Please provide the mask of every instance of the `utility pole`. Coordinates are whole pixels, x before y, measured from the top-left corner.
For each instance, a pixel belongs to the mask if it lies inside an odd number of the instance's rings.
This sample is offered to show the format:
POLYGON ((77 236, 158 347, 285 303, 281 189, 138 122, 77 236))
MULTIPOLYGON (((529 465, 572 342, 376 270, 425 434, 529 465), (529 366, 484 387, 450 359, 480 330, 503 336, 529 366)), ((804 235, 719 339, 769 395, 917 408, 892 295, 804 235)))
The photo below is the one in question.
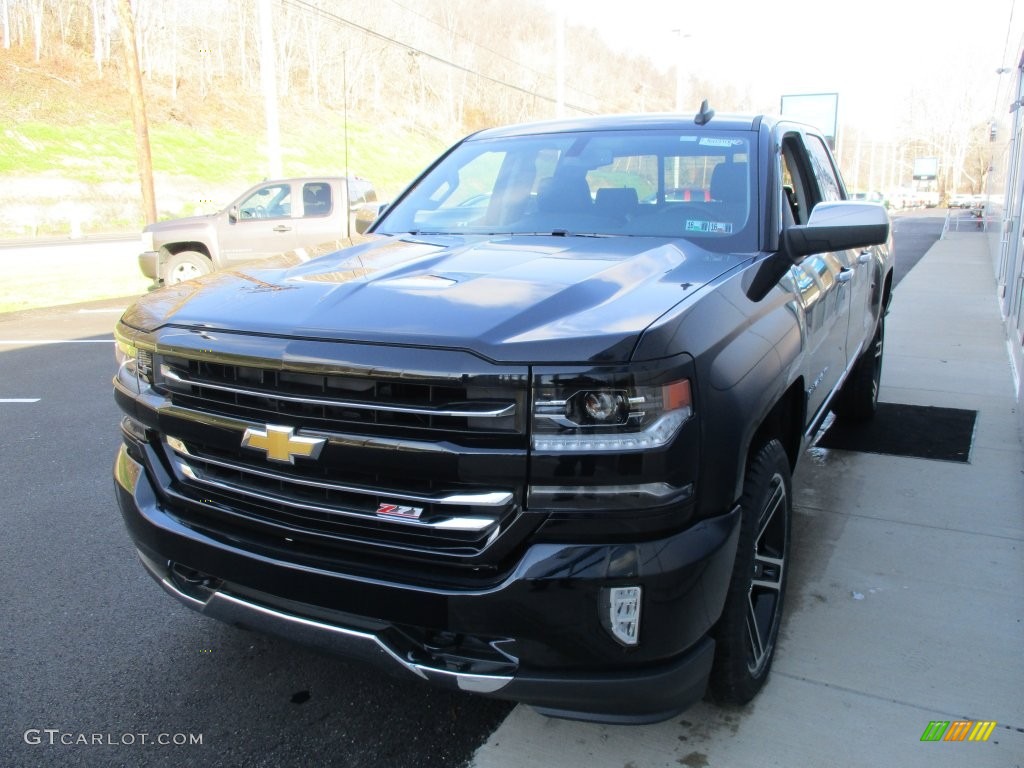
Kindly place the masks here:
POLYGON ((147 120, 137 51, 134 18, 131 6, 131 0, 118 0, 118 12, 122 34, 127 77, 130 95, 137 156, 142 195, 143 209, 147 225, 156 222, 156 206, 154 189, 153 172, 147 120))
POLYGON ((282 162, 277 97, 275 57, 274 53, 271 8, 270 0, 259 0, 260 30, 260 69, 265 111, 269 178, 278 178, 282 177, 282 162))
POLYGON ((556 55, 556 118, 562 118, 566 115, 564 103, 565 97, 565 11, 562 5, 558 4, 556 8, 556 43, 555 47, 556 55))
POLYGON ((676 77, 675 110, 677 114, 682 114, 684 107, 684 78, 685 72, 684 67, 685 61, 684 48, 686 41, 693 36, 689 33, 684 33, 680 27, 672 30, 677 39, 675 55, 676 59, 676 77))

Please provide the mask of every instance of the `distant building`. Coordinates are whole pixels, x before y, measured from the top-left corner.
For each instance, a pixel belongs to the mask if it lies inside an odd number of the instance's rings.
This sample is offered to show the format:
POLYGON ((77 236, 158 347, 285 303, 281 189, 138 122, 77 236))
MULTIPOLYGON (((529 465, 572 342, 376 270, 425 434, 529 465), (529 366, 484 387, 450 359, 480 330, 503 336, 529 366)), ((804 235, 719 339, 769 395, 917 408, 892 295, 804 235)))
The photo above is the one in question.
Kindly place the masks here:
POLYGON ((1007 100, 1009 111, 999 110, 1011 119, 992 123, 993 158, 990 188, 986 190, 989 197, 987 219, 1000 222, 1002 226, 994 226, 989 230, 990 246, 996 258, 996 276, 998 283, 998 295, 1009 339, 1014 368, 1018 402, 1024 401, 1024 233, 1021 228, 1024 217, 1024 50, 1022 50, 1016 69, 1007 76, 1014 78, 1007 100))

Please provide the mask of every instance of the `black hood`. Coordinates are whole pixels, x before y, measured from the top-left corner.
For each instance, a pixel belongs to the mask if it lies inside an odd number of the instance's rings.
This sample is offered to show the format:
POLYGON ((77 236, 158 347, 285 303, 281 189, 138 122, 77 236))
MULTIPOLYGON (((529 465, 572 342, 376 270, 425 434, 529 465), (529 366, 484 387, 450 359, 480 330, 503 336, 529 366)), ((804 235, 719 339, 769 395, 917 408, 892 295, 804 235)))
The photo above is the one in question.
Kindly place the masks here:
POLYGON ((279 336, 464 349, 498 362, 614 362, 628 359, 641 333, 656 319, 710 281, 740 263, 741 258, 704 251, 685 241, 646 237, 506 236, 483 238, 405 236, 382 238, 285 269, 256 268, 221 272, 154 292, 128 310, 124 323, 148 331, 167 325, 279 336))

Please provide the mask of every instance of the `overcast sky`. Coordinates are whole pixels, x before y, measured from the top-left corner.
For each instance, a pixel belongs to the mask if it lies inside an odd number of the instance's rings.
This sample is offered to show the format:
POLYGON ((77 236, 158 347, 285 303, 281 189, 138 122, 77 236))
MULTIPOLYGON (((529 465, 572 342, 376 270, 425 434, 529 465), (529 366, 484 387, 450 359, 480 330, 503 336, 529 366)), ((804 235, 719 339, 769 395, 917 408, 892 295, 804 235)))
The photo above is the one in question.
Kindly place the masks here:
MULTIPOLYGON (((1008 0, 969 0, 955 5, 917 0, 776 0, 701 0, 545 0, 552 9, 563 6, 568 24, 594 27, 615 47, 646 55, 666 69, 679 60, 685 69, 704 79, 732 82, 751 89, 759 102, 748 108, 777 110, 781 94, 839 92, 841 116, 882 134, 914 94, 928 99, 933 110, 961 108, 969 98, 972 111, 992 112, 1002 106, 1015 75, 997 76, 998 67, 1016 68, 1021 55, 1024 1, 1008 0)), ((687 94, 696 109, 701 94, 687 94)))

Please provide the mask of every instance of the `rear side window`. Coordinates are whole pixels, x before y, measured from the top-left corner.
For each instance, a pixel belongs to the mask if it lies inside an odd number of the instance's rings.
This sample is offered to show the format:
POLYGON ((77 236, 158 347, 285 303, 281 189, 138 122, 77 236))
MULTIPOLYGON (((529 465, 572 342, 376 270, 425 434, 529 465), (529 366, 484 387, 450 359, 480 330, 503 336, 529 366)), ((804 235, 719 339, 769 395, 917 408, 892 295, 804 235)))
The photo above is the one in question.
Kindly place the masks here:
POLYGON ((304 183, 303 189, 304 217, 315 217, 328 216, 331 212, 333 207, 332 192, 330 185, 322 182, 304 183))
POLYGON ((831 156, 826 147, 819 137, 808 135, 805 140, 814 174, 818 182, 823 201, 834 201, 844 199, 843 188, 837 172, 831 160, 831 156))

